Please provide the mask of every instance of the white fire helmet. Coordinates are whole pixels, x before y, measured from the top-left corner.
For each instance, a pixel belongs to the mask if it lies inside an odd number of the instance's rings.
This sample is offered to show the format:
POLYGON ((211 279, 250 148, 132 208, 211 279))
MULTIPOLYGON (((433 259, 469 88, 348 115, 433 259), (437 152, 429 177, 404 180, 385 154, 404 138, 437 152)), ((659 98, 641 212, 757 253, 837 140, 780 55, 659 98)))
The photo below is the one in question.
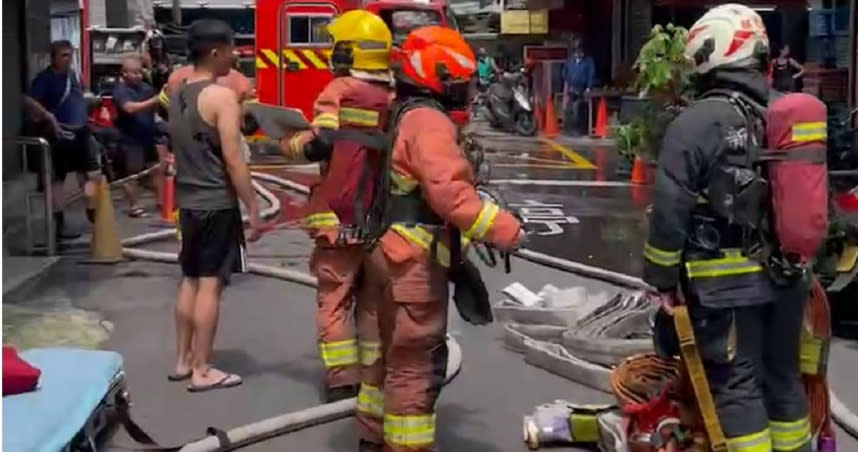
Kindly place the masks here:
POLYGON ((770 52, 769 42, 765 27, 761 18, 754 10, 741 4, 729 3, 712 8, 697 21, 689 30, 685 50, 685 56, 694 62, 696 73, 703 74, 719 68, 733 68, 752 67, 759 64, 761 59, 770 52))

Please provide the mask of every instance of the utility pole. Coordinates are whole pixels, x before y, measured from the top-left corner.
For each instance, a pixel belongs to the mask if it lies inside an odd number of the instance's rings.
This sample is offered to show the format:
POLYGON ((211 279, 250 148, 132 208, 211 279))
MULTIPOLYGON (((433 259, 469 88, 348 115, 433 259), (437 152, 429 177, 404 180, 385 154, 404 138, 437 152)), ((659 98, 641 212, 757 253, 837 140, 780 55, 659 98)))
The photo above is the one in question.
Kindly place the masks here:
POLYGON ((181 0, 172 0, 172 18, 175 25, 180 26, 182 22, 181 4, 181 0))

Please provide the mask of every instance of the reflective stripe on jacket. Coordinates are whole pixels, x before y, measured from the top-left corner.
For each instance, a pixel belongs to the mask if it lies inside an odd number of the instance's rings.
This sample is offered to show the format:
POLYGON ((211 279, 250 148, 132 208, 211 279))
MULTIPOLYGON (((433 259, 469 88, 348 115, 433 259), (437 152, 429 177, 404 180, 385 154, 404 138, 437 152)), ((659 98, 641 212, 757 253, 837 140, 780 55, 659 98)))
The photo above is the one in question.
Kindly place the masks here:
MULTIPOLYGON (((444 113, 432 107, 416 107, 402 114, 398 127, 392 155, 392 193, 402 195, 407 194, 418 188, 428 207, 444 221, 457 227, 462 233, 463 248, 471 240, 483 240, 508 248, 515 245, 521 225, 510 213, 503 211, 494 203, 480 199, 474 187, 473 171, 458 144, 456 127, 444 113)), ((438 230, 439 226, 427 227, 421 225, 397 223, 382 238, 380 243, 386 255, 394 262, 403 262, 420 254, 432 251, 432 243, 435 236, 440 239, 435 248, 435 256, 439 263, 445 266, 449 265, 450 254, 447 245, 448 229, 438 230)))
MULTIPOLYGON (((367 81, 351 76, 344 76, 333 79, 320 94, 314 104, 314 116, 311 129, 297 134, 288 141, 289 155, 293 161, 306 161, 304 154, 304 146, 314 138, 322 129, 335 130, 377 130, 384 126, 384 122, 392 97, 392 91, 373 80, 367 81)), ((336 245, 340 227, 340 222, 328 203, 328 194, 341 188, 342 181, 330 179, 327 175, 338 170, 332 167, 338 165, 337 161, 333 158, 321 165, 321 180, 313 187, 304 211, 302 224, 311 236, 330 245, 336 245)), ((335 142, 334 149, 341 145, 335 142)))

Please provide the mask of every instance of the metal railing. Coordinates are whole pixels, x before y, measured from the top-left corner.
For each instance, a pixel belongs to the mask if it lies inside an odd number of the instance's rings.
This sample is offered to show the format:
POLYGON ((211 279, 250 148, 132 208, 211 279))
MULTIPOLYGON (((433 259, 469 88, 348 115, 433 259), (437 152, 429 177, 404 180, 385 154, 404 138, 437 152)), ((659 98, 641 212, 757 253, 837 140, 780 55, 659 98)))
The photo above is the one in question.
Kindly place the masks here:
MULTIPOLYGON (((43 138, 37 137, 17 137, 15 146, 19 146, 22 152, 22 160, 25 171, 29 170, 30 166, 28 161, 29 153, 27 152, 29 147, 38 147, 40 154, 40 169, 44 194, 45 249, 45 253, 49 256, 56 255, 56 238, 53 211, 53 194, 52 190, 53 176, 53 168, 49 142, 43 138)), ((33 237, 33 224, 35 220, 32 209, 33 199, 33 192, 28 191, 25 202, 26 214, 25 218, 26 250, 27 254, 33 254, 36 249, 33 237)))

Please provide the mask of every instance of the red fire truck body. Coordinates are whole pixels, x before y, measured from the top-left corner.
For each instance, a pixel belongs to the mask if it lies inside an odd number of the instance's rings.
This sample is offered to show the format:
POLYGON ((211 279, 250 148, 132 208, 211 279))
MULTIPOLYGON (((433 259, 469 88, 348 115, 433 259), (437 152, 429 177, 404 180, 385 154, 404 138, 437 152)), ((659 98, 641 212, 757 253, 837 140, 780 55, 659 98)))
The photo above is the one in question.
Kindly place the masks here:
POLYGON ((259 101, 263 103, 299 108, 308 118, 312 118, 312 106, 315 99, 332 77, 328 64, 331 51, 331 42, 324 28, 337 14, 354 9, 364 9, 378 14, 390 27, 395 40, 402 39, 412 29, 425 25, 441 25, 456 28, 455 18, 443 0, 257 0, 256 5, 255 27, 256 31, 256 85, 259 101))

